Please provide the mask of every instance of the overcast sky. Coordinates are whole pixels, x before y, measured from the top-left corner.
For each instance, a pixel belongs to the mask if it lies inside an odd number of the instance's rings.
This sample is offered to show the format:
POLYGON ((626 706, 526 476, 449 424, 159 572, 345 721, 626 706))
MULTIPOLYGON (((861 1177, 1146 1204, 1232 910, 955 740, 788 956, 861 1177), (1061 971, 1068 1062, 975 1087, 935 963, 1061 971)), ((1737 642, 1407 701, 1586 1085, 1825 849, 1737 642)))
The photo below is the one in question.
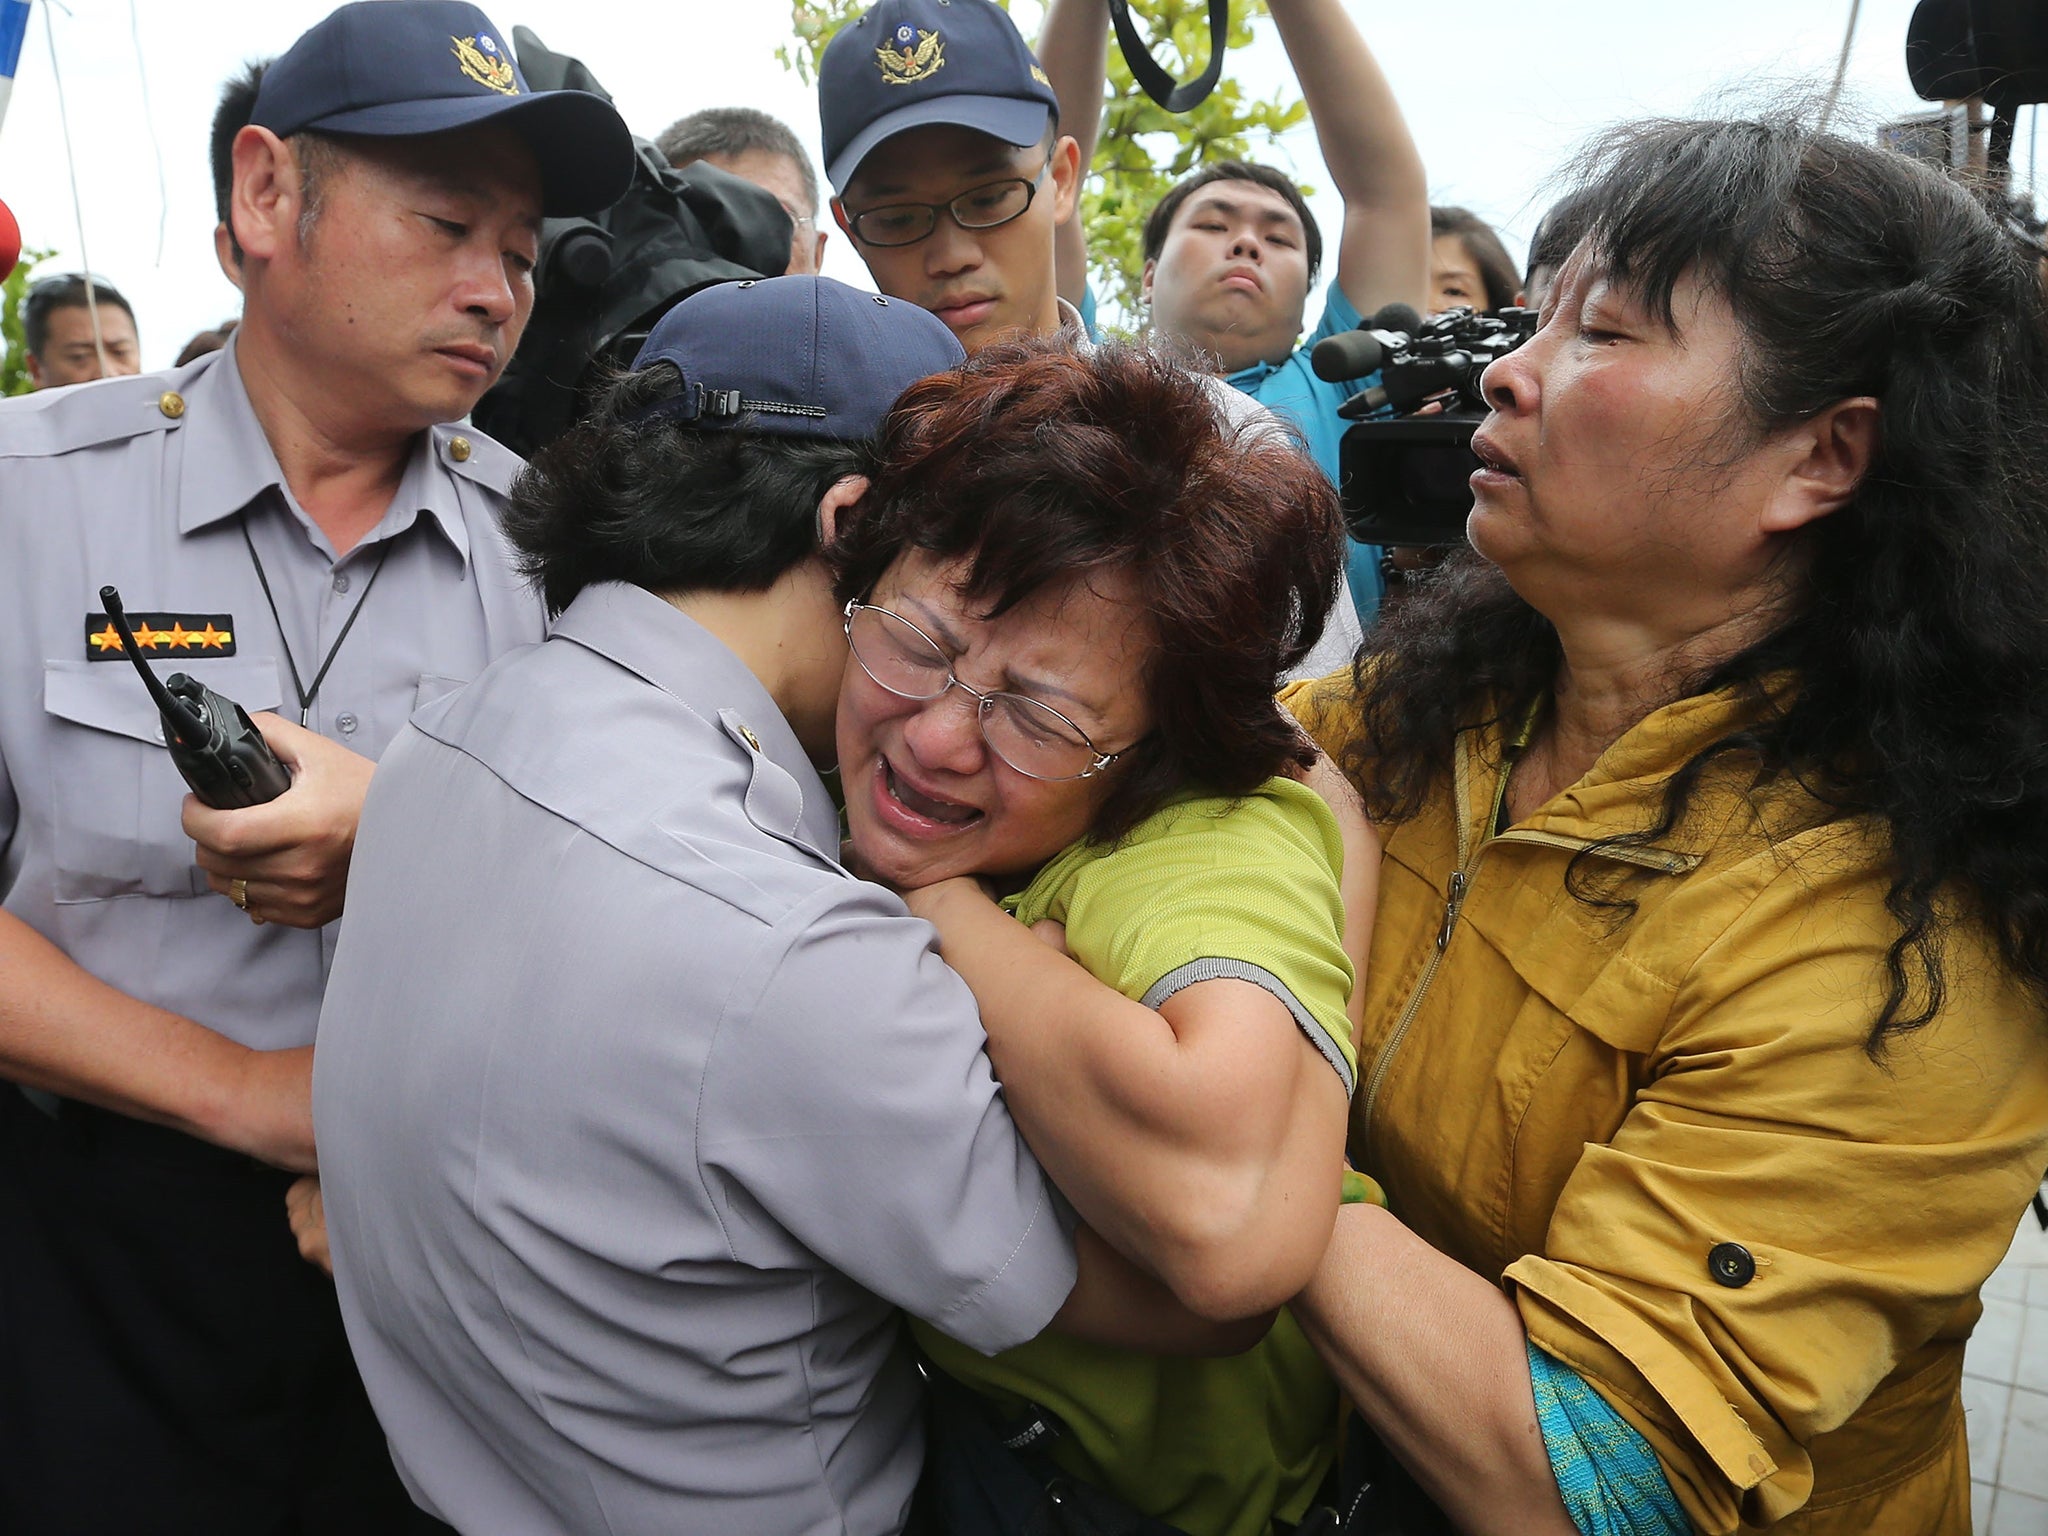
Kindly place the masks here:
MULTIPOLYGON (((1697 6, 1626 0, 1467 1, 1440 5, 1353 0, 1348 4, 1393 82, 1429 168, 1435 201, 1463 203, 1499 224, 1518 257, 1545 204, 1544 181, 1591 131, 1620 119, 1701 111, 1727 99, 1752 110, 1831 79, 1850 0, 1724 0, 1697 6)), ((322 0, 64 0, 37 0, 7 117, 0 125, 0 196, 17 212, 27 244, 59 250, 47 273, 81 264, 50 55, 51 26, 66 101, 90 263, 128 293, 139 315, 145 367, 167 367, 190 334, 235 312, 238 297, 214 265, 206 135, 219 84, 245 60, 278 54, 331 7, 322 0)), ((749 104, 784 117, 817 154, 815 99, 772 56, 789 23, 778 0, 492 0, 485 8, 502 29, 527 24, 552 48, 584 58, 637 133, 652 137, 677 116, 704 106, 749 104)), ((1913 0, 1864 0, 1849 72, 1849 97, 1864 124, 1922 109, 1906 79, 1902 47, 1913 0)), ((1311 202, 1327 229, 1339 210, 1306 126, 1270 157, 1320 189, 1311 202)), ((1285 58, 1264 21, 1257 44, 1231 58, 1237 77, 1262 94, 1285 79, 1285 58)), ((827 273, 866 287, 865 270, 836 234, 827 253, 827 273)), ((2023 115, 2017 158, 2025 162, 2030 125, 2023 115)), ((1033 0, 1019 0, 1015 12, 1031 26, 1033 0)))

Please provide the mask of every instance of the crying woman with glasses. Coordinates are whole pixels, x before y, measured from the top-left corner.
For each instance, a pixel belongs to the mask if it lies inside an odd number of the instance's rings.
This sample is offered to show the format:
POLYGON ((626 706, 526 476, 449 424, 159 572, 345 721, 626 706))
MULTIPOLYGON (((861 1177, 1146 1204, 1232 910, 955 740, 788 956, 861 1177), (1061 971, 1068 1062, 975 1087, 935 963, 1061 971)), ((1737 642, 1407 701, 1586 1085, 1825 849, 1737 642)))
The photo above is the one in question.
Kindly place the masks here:
MULTIPOLYGON (((1278 431, 1226 425, 1198 378, 1141 350, 1106 346, 1083 353, 1043 341, 1000 344, 906 392, 882 430, 870 492, 839 523, 840 584, 850 646, 836 729, 854 858, 938 927, 943 954, 975 991, 1009 1107, 1047 1170, 1109 1240, 1200 1314, 1223 1320, 1274 1312, 1315 1270, 1348 1187, 1342 1147, 1354 1069, 1348 1001, 1372 906, 1378 849, 1362 818, 1325 802, 1345 795, 1274 702, 1275 687, 1315 642, 1343 571, 1339 511, 1327 478, 1278 431)), ((1337 1392, 1284 1312, 1250 1354, 1220 1360, 1153 1357, 1051 1336, 989 1359, 919 1324, 935 1396, 929 1488, 947 1530, 978 1528, 967 1511, 1041 1496, 1122 1503, 1174 1530, 1252 1536, 1301 1519, 1331 1467, 1337 1392)))

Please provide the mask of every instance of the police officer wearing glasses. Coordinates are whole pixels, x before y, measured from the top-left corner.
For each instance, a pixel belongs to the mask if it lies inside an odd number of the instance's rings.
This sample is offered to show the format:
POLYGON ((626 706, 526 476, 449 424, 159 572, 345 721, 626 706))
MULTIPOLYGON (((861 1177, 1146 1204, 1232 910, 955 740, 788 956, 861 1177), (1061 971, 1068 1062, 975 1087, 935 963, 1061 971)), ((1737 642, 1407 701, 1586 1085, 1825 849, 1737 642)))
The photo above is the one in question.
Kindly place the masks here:
POLYGON ((459 423, 516 347, 532 303, 531 271, 541 216, 595 211, 625 190, 631 137, 609 102, 584 93, 530 93, 496 27, 474 6, 443 0, 344 5, 226 99, 217 129, 232 145, 231 225, 245 309, 229 347, 181 369, 0 403, 0 559, 15 596, 0 612, 0 1165, 0 1530, 49 1536, 403 1532, 417 1522, 350 1362, 330 1281, 301 1258, 287 1219, 287 1186, 315 1163, 309 1060, 364 788, 375 760, 415 706, 474 677, 497 653, 540 636, 542 609, 517 580, 498 525, 517 459, 459 423), (218 811, 189 798, 97 595, 117 585, 150 666, 187 673, 251 710, 293 782, 268 804, 218 811))
MULTIPOLYGON (((1089 323, 1058 291, 1057 242, 1082 249, 1074 234, 1083 157, 1074 136, 1060 132, 1060 104, 1046 73, 1009 16, 988 0, 881 0, 835 34, 819 65, 820 118, 832 213, 882 293, 918 304, 943 320, 971 354, 1005 337, 1062 334, 1081 345, 1093 338, 1089 323)), ((1333 608, 1322 641, 1294 675, 1318 677, 1347 663, 1361 633, 1348 592, 1333 608)), ((1219 414, 1236 426, 1275 426, 1271 412, 1218 379, 1206 387, 1219 414)))

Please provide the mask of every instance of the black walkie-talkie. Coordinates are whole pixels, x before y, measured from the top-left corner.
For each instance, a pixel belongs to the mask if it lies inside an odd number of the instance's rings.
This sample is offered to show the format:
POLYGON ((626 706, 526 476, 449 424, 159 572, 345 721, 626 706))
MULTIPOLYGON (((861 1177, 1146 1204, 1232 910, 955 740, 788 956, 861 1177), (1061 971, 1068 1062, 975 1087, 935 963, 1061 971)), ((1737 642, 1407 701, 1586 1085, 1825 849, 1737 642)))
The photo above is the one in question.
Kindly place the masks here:
POLYGON ((118 590, 111 585, 100 588, 100 598, 129 658, 141 676, 162 716, 165 744, 173 762, 197 798, 216 809, 240 808, 268 802, 288 789, 292 779, 239 703, 218 694, 181 671, 160 682, 141 654, 127 620, 118 590))

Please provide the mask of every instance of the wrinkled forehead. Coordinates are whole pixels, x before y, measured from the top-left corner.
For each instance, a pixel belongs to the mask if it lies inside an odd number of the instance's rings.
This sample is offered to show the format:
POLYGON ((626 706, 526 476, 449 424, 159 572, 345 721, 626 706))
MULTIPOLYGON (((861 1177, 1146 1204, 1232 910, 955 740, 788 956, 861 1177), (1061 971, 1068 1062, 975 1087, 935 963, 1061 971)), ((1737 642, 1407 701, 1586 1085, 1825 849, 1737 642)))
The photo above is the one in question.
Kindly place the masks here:
POLYGON ((1040 160, 1038 145, 1018 146, 973 129, 946 123, 914 127, 880 142, 867 156, 845 186, 846 201, 865 203, 902 199, 941 202, 991 180, 1036 173, 1040 160))
POLYGON ((539 228, 542 204, 542 179, 538 160, 522 135, 506 124, 488 124, 439 134, 400 137, 332 136, 341 151, 344 171, 367 182, 429 190, 503 211, 520 222, 539 228))
POLYGON ((1106 627, 1102 609, 1116 610, 1108 628, 1144 623, 1148 614, 1133 573, 1120 567, 1083 567, 1062 571, 1025 590, 1010 590, 1002 586, 1002 572, 976 568, 983 551, 979 548, 961 556, 939 556, 920 548, 907 550, 891 563, 876 586, 877 601, 888 595, 939 621, 950 640, 966 645, 973 630, 993 624, 1010 633, 1057 644, 1064 634, 1106 627), (975 576, 996 579, 992 590, 974 590, 975 576))

